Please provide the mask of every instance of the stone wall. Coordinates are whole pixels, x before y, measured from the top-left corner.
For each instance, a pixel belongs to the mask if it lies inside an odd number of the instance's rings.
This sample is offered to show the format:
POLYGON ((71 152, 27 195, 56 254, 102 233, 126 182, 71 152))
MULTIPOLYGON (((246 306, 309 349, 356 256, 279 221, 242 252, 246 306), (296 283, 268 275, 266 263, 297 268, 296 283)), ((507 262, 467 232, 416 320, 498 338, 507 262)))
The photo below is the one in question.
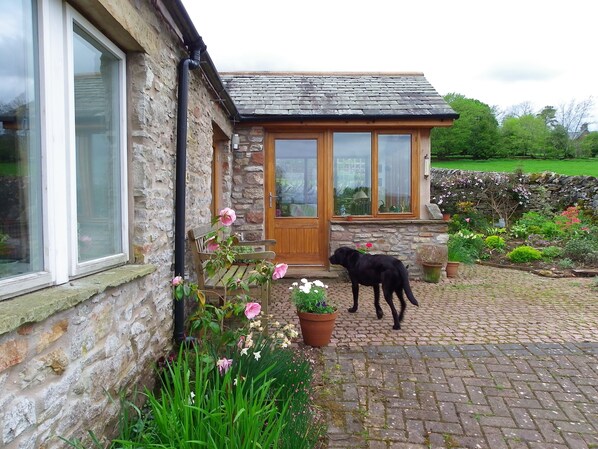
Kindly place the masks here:
MULTIPOLYGON (((112 29, 115 21, 131 32, 127 39, 115 42, 127 51, 127 76, 129 135, 130 228, 132 256, 137 264, 153 267, 153 273, 115 284, 83 301, 79 300, 57 312, 49 310, 46 318, 22 325, 0 335, 0 446, 8 449, 51 448, 66 447, 56 436, 84 437, 88 428, 100 436, 112 436, 117 429, 114 425, 119 403, 112 403, 108 396, 152 385, 154 361, 170 349, 172 337, 172 295, 169 282, 173 275, 174 231, 174 200, 177 99, 177 69, 179 61, 187 55, 176 34, 151 0, 131 0, 119 2, 100 0, 96 2, 80 2, 79 11, 101 29, 112 29), (108 23, 101 23, 102 14, 89 11, 100 3, 107 3, 106 8, 113 16, 108 23), (131 48, 131 39, 137 39, 135 48, 131 48)), ((209 222, 211 217, 211 165, 214 124, 229 135, 232 129, 226 115, 212 99, 199 70, 190 74, 187 198, 186 216, 187 228, 209 222)), ((43 310, 45 297, 76 286, 84 280, 76 280, 64 286, 50 288, 31 294, 43 310)), ((3 307, 17 306, 24 296, 1 302, 3 307)), ((93 285, 95 275, 84 278, 93 285)))
POLYGON ((409 265, 409 273, 411 278, 419 278, 422 274, 422 269, 417 254, 420 247, 426 244, 433 244, 446 245, 448 238, 447 232, 448 228, 446 223, 435 220, 396 220, 392 221, 336 221, 332 222, 330 232, 330 247, 331 252, 342 246, 354 248, 357 243, 363 245, 368 242, 373 243, 372 254, 387 254, 399 258, 405 265, 409 265))
POLYGON ((235 231, 240 232, 244 240, 259 240, 264 238, 265 227, 264 194, 264 162, 265 132, 263 127, 254 126, 252 127, 239 127, 234 131, 239 134, 240 140, 239 149, 233 152, 233 172, 232 205, 240 218, 235 225, 235 231))
MULTIPOLYGON (((590 176, 569 176, 548 172, 537 174, 522 174, 524 183, 532 195, 528 209, 541 211, 549 209, 553 212, 561 211, 574 204, 581 201, 598 213, 598 178, 590 176)), ((431 173, 432 179, 432 198, 439 193, 435 186, 454 177, 482 175, 482 172, 442 169, 434 168, 431 173)), ((472 202, 476 203, 480 192, 473 189, 466 193, 472 202)))

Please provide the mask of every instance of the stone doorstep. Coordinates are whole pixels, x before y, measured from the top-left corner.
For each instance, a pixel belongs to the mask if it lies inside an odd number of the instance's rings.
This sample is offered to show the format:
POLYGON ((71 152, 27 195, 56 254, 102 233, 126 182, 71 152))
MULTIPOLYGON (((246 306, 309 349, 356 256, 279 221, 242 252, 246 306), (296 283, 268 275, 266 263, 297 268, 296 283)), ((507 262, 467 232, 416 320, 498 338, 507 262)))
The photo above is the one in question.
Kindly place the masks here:
POLYGON ((289 266, 288 270, 284 278, 293 279, 299 279, 303 278, 312 279, 338 279, 340 275, 341 271, 330 271, 324 268, 319 267, 293 266, 289 266))

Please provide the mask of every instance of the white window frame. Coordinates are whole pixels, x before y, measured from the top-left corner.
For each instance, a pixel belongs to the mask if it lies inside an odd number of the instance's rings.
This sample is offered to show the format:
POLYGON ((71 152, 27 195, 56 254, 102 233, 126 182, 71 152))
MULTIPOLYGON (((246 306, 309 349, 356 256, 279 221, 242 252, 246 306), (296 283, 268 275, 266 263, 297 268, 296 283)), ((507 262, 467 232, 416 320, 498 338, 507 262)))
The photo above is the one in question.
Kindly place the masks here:
POLYGON ((29 273, 0 280, 0 300, 52 285, 64 284, 73 278, 104 270, 127 262, 129 258, 128 223, 126 77, 126 55, 121 50, 75 10, 61 0, 37 0, 37 41, 39 80, 41 167, 42 175, 43 269, 38 272, 29 273), (119 59, 120 130, 121 198, 121 253, 78 264, 78 254, 75 146, 73 62, 72 46, 73 23, 75 23, 96 39, 119 59))
POLYGON ((127 216, 128 210, 126 193, 127 189, 126 173, 127 169, 126 140, 126 82, 125 77, 126 55, 122 51, 76 11, 68 5, 66 9, 67 77, 67 87, 69 110, 68 130, 69 148, 68 160, 69 200, 68 222, 70 247, 70 276, 79 276, 99 271, 128 261, 128 223, 127 216), (76 186, 76 151, 75 120, 75 104, 73 66, 73 36, 75 23, 103 46, 119 60, 119 96, 120 100, 119 117, 120 167, 121 217, 121 226, 120 231, 122 252, 109 256, 80 263, 78 261, 77 203, 76 186))

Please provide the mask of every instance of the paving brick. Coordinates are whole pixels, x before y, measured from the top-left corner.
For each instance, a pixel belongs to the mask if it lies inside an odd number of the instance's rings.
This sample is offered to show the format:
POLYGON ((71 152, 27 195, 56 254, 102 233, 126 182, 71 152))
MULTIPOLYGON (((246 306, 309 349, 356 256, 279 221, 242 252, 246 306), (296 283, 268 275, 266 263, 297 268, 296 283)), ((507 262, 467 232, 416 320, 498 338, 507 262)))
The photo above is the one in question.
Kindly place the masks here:
MULTIPOLYGON (((344 313, 351 301, 350 285, 342 282, 330 283, 329 292, 342 308, 332 345, 321 350, 324 367, 338 387, 337 409, 328 426, 328 448, 402 449, 406 448, 549 449, 598 447, 598 303, 587 279, 544 279, 522 272, 475 266, 465 268, 460 278, 433 284, 412 281, 412 288, 420 303, 419 309, 409 307, 401 331, 394 331, 388 312, 380 322, 366 306, 356 314, 344 313), (584 309, 584 323, 575 317, 575 310, 584 309)), ((274 285, 271 309, 278 321, 296 323, 284 283, 274 285)), ((371 290, 362 289, 363 304, 372 303, 371 290)))

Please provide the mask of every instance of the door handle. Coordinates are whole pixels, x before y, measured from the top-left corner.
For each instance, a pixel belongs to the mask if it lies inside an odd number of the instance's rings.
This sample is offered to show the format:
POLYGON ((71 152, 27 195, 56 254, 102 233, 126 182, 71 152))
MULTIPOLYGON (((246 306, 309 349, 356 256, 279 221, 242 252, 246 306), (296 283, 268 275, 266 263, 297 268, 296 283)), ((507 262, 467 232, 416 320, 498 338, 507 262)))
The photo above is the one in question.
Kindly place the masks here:
POLYGON ((269 192, 269 207, 271 208, 273 207, 272 202, 273 199, 278 198, 278 196, 272 194, 272 192, 269 192))

